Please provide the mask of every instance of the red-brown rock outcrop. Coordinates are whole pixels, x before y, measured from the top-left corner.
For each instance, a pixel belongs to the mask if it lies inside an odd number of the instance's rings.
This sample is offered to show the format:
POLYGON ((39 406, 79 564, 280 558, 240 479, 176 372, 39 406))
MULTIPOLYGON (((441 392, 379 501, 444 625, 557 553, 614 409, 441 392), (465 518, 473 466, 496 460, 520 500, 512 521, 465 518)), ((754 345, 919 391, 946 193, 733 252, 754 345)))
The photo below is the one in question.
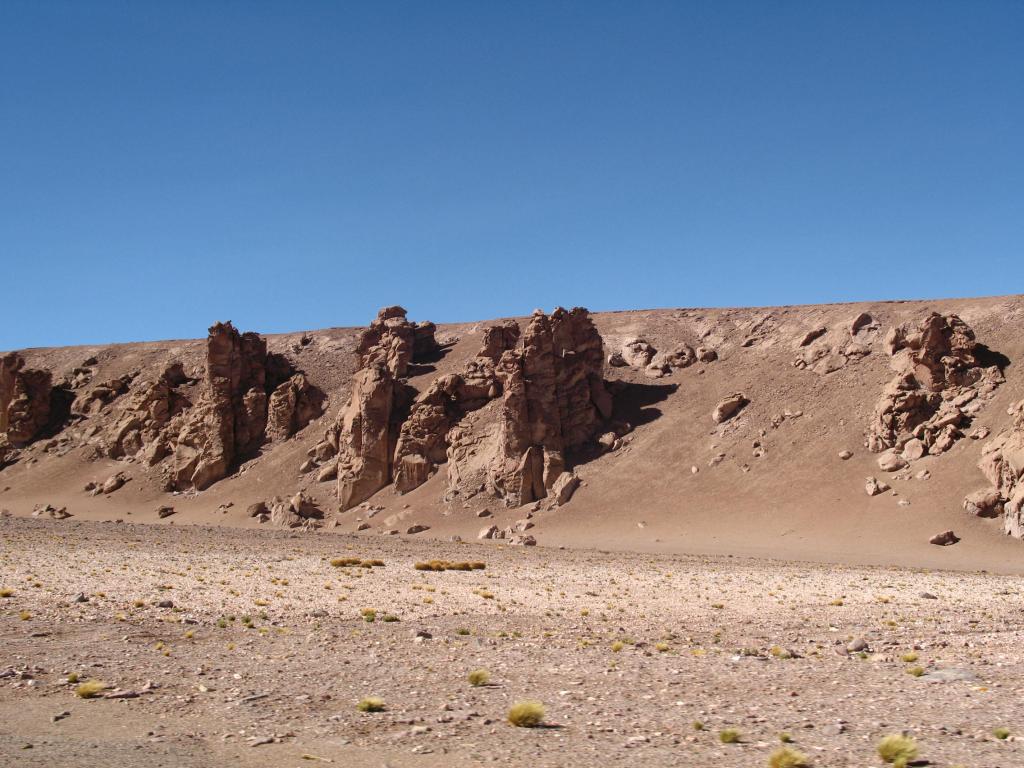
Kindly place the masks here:
POLYGON ((428 390, 415 399, 408 418, 402 425, 394 456, 394 477, 396 489, 402 494, 417 487, 427 480, 439 464, 447 460, 449 430, 468 413, 476 410, 501 394, 501 382, 496 373, 495 364, 505 351, 513 348, 519 339, 519 327, 513 320, 485 328, 482 348, 476 358, 468 362, 461 374, 451 374, 437 378, 428 390))
POLYGON ((866 446, 874 452, 888 451, 906 461, 944 452, 963 436, 963 430, 1003 380, 999 367, 983 365, 978 358, 979 347, 972 329, 956 315, 932 313, 915 326, 903 325, 890 329, 885 339, 886 350, 892 357, 891 364, 897 375, 885 388, 876 408, 867 435, 866 446))
POLYGON ((398 305, 381 309, 377 317, 360 336, 356 350, 359 367, 364 368, 376 361, 382 361, 394 377, 399 378, 406 376, 408 365, 415 359, 420 359, 438 349, 435 337, 436 325, 430 322, 412 323, 408 321, 406 310, 398 305))
POLYGON ((0 442, 5 441, 15 447, 22 446, 31 442, 47 427, 51 414, 52 375, 48 370, 26 368, 24 358, 13 352, 0 357, 0 442))
POLYGON ((488 467, 487 488, 493 495, 503 498, 508 506, 517 506, 545 497, 565 470, 567 449, 581 445, 593 437, 602 421, 611 416, 611 399, 603 383, 603 358, 601 337, 585 309, 577 308, 570 311, 558 308, 549 316, 539 311, 535 312, 525 333, 522 347, 504 352, 499 361, 497 371, 503 390, 495 450, 488 467))
POLYGON ((1024 399, 1011 405, 1008 411, 1013 420, 1009 427, 984 446, 979 466, 991 484, 991 488, 969 495, 964 502, 965 509, 981 516, 996 516, 1002 513, 1005 533, 1018 538, 1024 538, 1024 399))

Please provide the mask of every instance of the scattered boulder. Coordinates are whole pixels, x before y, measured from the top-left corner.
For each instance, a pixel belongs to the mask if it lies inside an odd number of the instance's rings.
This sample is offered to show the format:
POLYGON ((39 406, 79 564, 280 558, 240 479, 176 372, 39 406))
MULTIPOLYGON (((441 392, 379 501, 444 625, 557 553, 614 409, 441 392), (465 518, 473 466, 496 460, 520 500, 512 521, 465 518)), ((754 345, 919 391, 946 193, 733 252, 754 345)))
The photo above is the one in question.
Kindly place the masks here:
POLYGON ((580 483, 580 479, 575 473, 563 472, 556 480, 551 489, 552 506, 560 506, 566 504, 572 497, 580 483))
POLYGON ((712 362, 718 359, 718 354, 714 349, 703 347, 698 347, 696 350, 696 354, 699 361, 706 363, 712 362))
POLYGON ((643 368, 650 364, 657 353, 654 347, 641 338, 632 338, 625 341, 622 345, 619 354, 626 366, 639 368, 643 368))
POLYGON ((917 438, 912 438, 903 445, 902 458, 909 462, 922 458, 928 451, 926 444, 921 440, 917 438))
POLYGON ((535 546, 537 542, 534 536, 527 534, 520 535, 519 534, 509 537, 508 546, 535 546))
MULTIPOLYGON (((319 519, 323 517, 322 512, 300 491, 290 499, 286 501, 276 497, 270 502, 270 513, 268 518, 271 524, 281 527, 291 528, 306 527, 318 527, 319 519)), ((264 516, 262 512, 256 512, 262 523, 264 516)), ((250 512, 254 510, 255 505, 249 507, 250 512)))
POLYGON ((893 450, 888 450, 879 456, 877 462, 880 469, 886 472, 895 472, 907 466, 907 461, 893 450))
POLYGON ((983 489, 967 495, 962 503, 965 511, 976 516, 994 518, 1002 514, 1004 501, 999 491, 994 489, 983 489))
POLYGON ((269 508, 266 502, 262 501, 247 506, 246 516, 250 518, 261 518, 266 517, 268 520, 271 513, 269 508))
POLYGON ((478 535, 477 539, 488 539, 499 538, 498 534, 500 529, 495 524, 481 529, 478 535))
POLYGON ((100 491, 104 494, 109 494, 118 490, 126 484, 131 478, 126 474, 122 472, 118 472, 106 480, 100 487, 100 491))
POLYGON ((408 535, 412 535, 420 533, 429 530, 430 526, 425 525, 421 524, 414 524, 408 528, 406 532, 408 535))
POLYGON ((320 469, 317 475, 317 482, 326 482, 336 480, 338 471, 338 464, 337 460, 332 460, 322 467, 320 469))
POLYGON ((948 546, 958 543, 960 539, 952 530, 948 530, 934 535, 928 540, 930 544, 942 546, 948 546))
POLYGON ((167 505, 158 507, 157 512, 158 518, 162 519, 166 518, 175 514, 175 508, 172 506, 165 506, 167 505))
POLYGON ((737 415, 740 411, 748 405, 750 401, 741 393, 734 393, 719 402, 713 412, 712 418, 715 423, 722 423, 731 419, 737 415))
POLYGON ((873 477, 868 477, 866 481, 865 488, 867 495, 873 497, 891 489, 889 485, 883 481, 880 481, 873 477))

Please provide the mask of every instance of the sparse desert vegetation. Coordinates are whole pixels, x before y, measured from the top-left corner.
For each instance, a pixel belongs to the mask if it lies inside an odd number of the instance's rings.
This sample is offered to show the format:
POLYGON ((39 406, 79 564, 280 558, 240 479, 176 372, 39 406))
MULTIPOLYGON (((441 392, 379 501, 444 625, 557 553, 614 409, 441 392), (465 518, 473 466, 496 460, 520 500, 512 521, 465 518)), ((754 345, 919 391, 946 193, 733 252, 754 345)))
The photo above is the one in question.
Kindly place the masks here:
POLYGON ((531 728, 539 726, 543 724, 546 711, 543 704, 534 700, 526 700, 515 703, 509 710, 507 716, 508 721, 513 725, 518 727, 531 728))
POLYGON ((384 700, 378 697, 367 697, 360 700, 356 706, 357 711, 367 713, 383 712, 386 709, 384 700))
POLYGON ((915 760, 901 730, 919 736, 935 766, 1015 765, 1024 755, 1010 730, 1019 717, 1018 690, 1024 679, 1017 637, 1024 629, 1017 576, 847 567, 725 558, 578 552, 438 542, 225 530, 0 519, 0 581, 16 592, 0 603, 0 764, 64 766, 84 741, 95 749, 125 765, 208 764, 211 754, 229 764, 268 759, 278 764, 331 760, 334 765, 402 765, 411 757, 423 768, 470 768, 483 753, 502 765, 563 766, 567 753, 581 766, 689 765, 853 768, 915 760), (487 568, 447 574, 414 566, 432 561, 487 562, 487 568), (75 536, 76 560, 69 561, 64 541, 75 536), (29 751, 9 733, 33 734, 29 751), (969 633, 971 645, 947 642, 956 633, 969 633), (941 596, 939 602, 917 598, 922 591, 941 596), (846 605, 822 608, 838 594, 846 605))
POLYGON ((877 753, 884 762, 890 764, 896 768, 905 768, 909 763, 917 758, 919 751, 918 743, 914 738, 900 734, 890 734, 881 739, 877 747, 877 753))

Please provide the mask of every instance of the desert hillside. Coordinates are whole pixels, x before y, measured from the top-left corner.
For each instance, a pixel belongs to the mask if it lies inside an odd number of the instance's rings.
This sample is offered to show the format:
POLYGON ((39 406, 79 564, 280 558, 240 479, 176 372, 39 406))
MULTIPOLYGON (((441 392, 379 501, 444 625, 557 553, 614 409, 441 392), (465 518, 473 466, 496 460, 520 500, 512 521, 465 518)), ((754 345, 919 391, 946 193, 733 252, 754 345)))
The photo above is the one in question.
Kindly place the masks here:
POLYGON ((730 554, 855 563, 1023 571, 1024 380, 1017 364, 1024 354, 1024 296, 738 309, 675 309, 588 314, 585 310, 537 312, 532 317, 436 326, 410 309, 386 308, 367 328, 339 328, 263 337, 218 322, 206 339, 17 351, 3 356, 0 368, 0 508, 13 515, 170 524, 229 525, 428 538, 490 538, 512 544, 684 553, 730 554), (943 546, 929 541, 950 530, 943 546))

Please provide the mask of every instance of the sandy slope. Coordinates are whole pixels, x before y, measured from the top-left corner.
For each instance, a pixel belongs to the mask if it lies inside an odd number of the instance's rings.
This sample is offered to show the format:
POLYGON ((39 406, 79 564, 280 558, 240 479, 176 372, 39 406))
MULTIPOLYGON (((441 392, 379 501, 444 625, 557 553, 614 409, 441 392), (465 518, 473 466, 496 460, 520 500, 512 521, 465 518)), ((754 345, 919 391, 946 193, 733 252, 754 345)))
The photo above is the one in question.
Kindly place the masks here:
MULTIPOLYGON (((636 426, 625 448, 579 464, 584 484, 567 506, 533 515, 539 544, 641 551, 737 554, 855 563, 1024 571, 1024 543, 1002 536, 998 521, 970 518, 959 508, 963 495, 986 484, 976 466, 983 441, 964 439, 944 456, 923 458, 913 469, 929 469, 931 478, 892 483, 897 494, 869 498, 862 489, 867 475, 880 476, 875 457, 863 448, 863 432, 884 384, 893 376, 879 338, 890 325, 923 317, 928 311, 956 312, 973 327, 980 342, 1009 359, 1005 382, 975 422, 996 432, 1007 423, 1006 405, 1024 395, 1024 380, 1017 364, 1024 354, 1024 297, 876 303, 724 310, 666 310, 605 313, 594 316, 609 351, 638 334, 661 350, 680 342, 714 346, 720 359, 653 380, 634 369, 607 368, 606 379, 626 382, 615 413, 636 426), (865 310, 881 325, 868 356, 826 376, 792 366, 798 341, 809 329, 826 325, 829 338, 849 338, 850 321, 865 310), (721 428, 709 417, 717 400, 741 390, 752 402, 741 416, 721 428), (927 544, 928 536, 949 527, 964 538, 957 546, 941 548, 927 544), (801 413, 773 427, 774 415, 801 413), (766 455, 754 457, 753 441, 762 443, 766 455), (855 455, 845 462, 837 454, 845 448, 855 455)), ((269 337, 271 348, 285 353, 329 394, 329 413, 288 442, 273 448, 209 490, 190 498, 165 494, 140 465, 107 460, 87 461, 77 451, 58 458, 34 447, 32 458, 0 471, 0 507, 26 516, 38 502, 67 506, 77 519, 156 521, 156 506, 173 503, 175 524, 251 525, 243 511, 252 502, 305 489, 329 510, 333 508, 333 483, 320 484, 297 469, 346 399, 355 328, 311 332, 312 343, 299 349, 296 334, 269 337), (110 497, 89 497, 81 489, 88 480, 102 480, 121 468, 132 473, 132 482, 110 497)), ((401 498, 388 488, 372 500, 385 507, 362 537, 420 522, 431 527, 425 536, 473 538, 484 523, 474 513, 486 505, 499 524, 523 518, 525 510, 505 510, 499 502, 474 497, 467 506, 443 503, 444 469, 425 485, 401 498)), ((28 363, 66 372, 90 354, 100 358, 98 379, 179 357, 195 370, 203 358, 201 341, 28 351, 28 363)), ((482 323, 442 326, 438 335, 459 340, 436 365, 423 367, 410 382, 422 391, 437 374, 457 370, 479 348, 482 323)), ((352 531, 363 516, 359 509, 339 516, 341 531, 352 531)))

